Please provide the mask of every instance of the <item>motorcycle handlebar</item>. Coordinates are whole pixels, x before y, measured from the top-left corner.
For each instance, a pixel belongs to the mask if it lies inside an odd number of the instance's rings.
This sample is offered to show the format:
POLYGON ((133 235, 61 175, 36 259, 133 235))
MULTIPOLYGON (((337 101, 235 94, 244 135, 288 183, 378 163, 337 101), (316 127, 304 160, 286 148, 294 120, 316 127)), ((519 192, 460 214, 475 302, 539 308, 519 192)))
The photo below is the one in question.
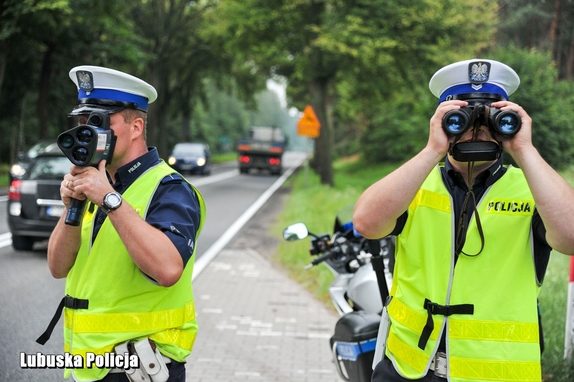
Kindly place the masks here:
POLYGON ((305 269, 309 269, 317 265, 333 256, 335 254, 335 250, 331 250, 326 253, 314 259, 310 264, 305 267, 305 269))

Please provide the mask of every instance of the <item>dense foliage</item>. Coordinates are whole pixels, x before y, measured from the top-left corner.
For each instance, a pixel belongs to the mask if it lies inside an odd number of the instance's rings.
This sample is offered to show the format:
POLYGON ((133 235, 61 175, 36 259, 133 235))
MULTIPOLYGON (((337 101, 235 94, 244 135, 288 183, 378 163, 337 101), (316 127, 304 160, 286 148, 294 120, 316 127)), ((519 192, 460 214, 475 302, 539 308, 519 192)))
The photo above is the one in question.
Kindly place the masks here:
POLYGON ((294 135, 294 123, 273 93, 265 90, 266 79, 272 78, 287 83, 288 106, 300 109, 311 103, 322 124, 322 133, 315 143, 315 166, 323 184, 333 184, 332 161, 336 156, 363 153, 367 162, 403 161, 425 146, 429 120, 437 104, 428 90, 428 79, 439 67, 460 59, 484 57, 505 61, 519 73, 523 84, 511 99, 521 104, 534 119, 534 142, 547 160, 558 168, 572 165, 574 92, 570 79, 574 73, 573 19, 574 3, 556 0, 543 2, 491 0, 470 3, 453 0, 396 1, 376 0, 140 0, 73 0, 0 0, 0 163, 14 160, 16 153, 41 138, 54 138, 71 125, 66 116, 77 94, 67 72, 76 65, 87 64, 110 66, 144 78, 158 89, 159 99, 151 105, 147 140, 164 155, 176 141, 201 140, 210 143, 216 151, 233 150, 235 143, 251 124, 279 124, 294 135))

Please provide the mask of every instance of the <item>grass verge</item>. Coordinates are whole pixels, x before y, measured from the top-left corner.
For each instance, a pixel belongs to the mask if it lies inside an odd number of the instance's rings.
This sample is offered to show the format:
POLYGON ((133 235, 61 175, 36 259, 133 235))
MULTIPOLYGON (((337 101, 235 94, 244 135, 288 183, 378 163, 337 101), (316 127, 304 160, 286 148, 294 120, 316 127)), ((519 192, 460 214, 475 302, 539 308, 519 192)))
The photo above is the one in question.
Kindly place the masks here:
MULTIPOLYGON (((357 159, 337 162, 334 167, 335 173, 334 182, 336 187, 332 188, 320 184, 320 178, 311 170, 301 169, 288 180, 285 186, 292 189, 283 211, 271 229, 273 234, 282 238, 282 232, 285 227, 296 222, 304 222, 310 231, 316 234, 331 233, 337 212, 342 208, 350 204, 354 204, 364 189, 394 169, 397 166, 370 166, 357 159)), ((308 238, 297 242, 286 242, 281 240, 278 251, 278 259, 288 270, 292 277, 301 283, 318 298, 331 306, 328 291, 328 286, 333 279, 332 273, 324 266, 318 266, 308 270, 303 269, 312 259, 308 251, 310 243, 308 238)))
MULTIPOLYGON (((285 204, 284 210, 271 228, 271 233, 281 238, 283 229, 290 224, 297 222, 304 222, 311 232, 318 234, 325 233, 331 234, 335 217, 339 209, 354 203, 366 188, 396 168, 396 164, 374 166, 365 164, 360 158, 349 158, 337 162, 334 166, 334 176, 335 187, 331 188, 320 184, 320 179, 312 170, 301 169, 289 179, 285 186, 291 188, 291 192, 285 204)), ((545 382, 556 382, 571 381, 574 375, 574 366, 563 359, 565 331, 565 321, 569 265, 570 257, 558 253, 553 253, 549 265, 540 297, 546 348, 542 357, 542 363, 545 382)), ((281 240, 276 257, 287 269, 291 276, 303 285, 327 306, 332 308, 327 288, 334 277, 326 266, 318 266, 308 270, 303 269, 311 260, 309 253, 309 238, 295 242, 286 242, 281 240)), ((574 168, 561 173, 570 184, 574 184, 574 168)))
POLYGON ((227 152, 229 153, 214 154, 212 157, 212 162, 215 163, 219 163, 231 161, 236 161, 238 157, 238 156, 237 152, 227 152))

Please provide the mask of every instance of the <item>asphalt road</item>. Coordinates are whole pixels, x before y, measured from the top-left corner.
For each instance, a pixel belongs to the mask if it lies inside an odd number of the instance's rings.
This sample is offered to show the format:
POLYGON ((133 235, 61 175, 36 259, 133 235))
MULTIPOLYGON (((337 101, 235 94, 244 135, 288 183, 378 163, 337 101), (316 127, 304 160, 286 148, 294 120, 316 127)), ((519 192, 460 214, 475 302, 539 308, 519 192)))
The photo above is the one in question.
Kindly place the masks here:
MULTIPOLYGON (((62 325, 61 320, 57 325, 51 338, 43 347, 34 341, 45 329, 64 293, 64 280, 54 280, 47 269, 45 243, 39 243, 33 251, 16 252, 12 248, 6 220, 6 197, 0 197, 0 381, 62 381, 62 370, 47 370, 21 369, 20 364, 20 357, 25 354, 61 354, 63 350, 62 325)), ((254 173, 240 176, 235 162, 215 166, 209 177, 193 176, 188 177, 198 188, 206 200, 207 217, 197 248, 196 272, 201 272, 202 265, 227 244, 241 227, 256 211, 257 207, 280 182, 280 177, 254 173)), ((287 153, 283 160, 286 168, 299 164, 303 155, 298 153, 287 153)))

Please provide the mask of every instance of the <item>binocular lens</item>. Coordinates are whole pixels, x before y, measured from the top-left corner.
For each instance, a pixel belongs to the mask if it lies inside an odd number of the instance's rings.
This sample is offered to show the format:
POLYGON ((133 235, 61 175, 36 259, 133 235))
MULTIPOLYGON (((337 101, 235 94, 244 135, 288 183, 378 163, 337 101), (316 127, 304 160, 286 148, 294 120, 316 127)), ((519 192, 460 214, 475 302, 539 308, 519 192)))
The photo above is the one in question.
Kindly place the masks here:
POLYGON ((77 134, 77 139, 78 137, 79 142, 85 143, 89 143, 91 140, 93 136, 93 133, 91 129, 85 128, 80 130, 79 130, 77 134))
POLYGON ((72 147, 74 143, 74 139, 71 135, 67 134, 61 137, 60 142, 61 146, 67 149, 71 148, 72 147))
POLYGON ((501 134, 510 135, 515 134, 520 129, 521 125, 521 118, 514 112, 501 112, 496 120, 496 124, 495 124, 498 128, 501 134))
POLYGON ((467 115, 459 111, 455 110, 450 112, 446 114, 443 120, 443 127, 448 134, 453 135, 457 135, 463 133, 466 129, 468 125, 468 119, 467 115))
POLYGON ((83 147, 79 147, 74 150, 72 154, 74 159, 78 162, 81 163, 86 163, 88 159, 88 150, 83 147))

